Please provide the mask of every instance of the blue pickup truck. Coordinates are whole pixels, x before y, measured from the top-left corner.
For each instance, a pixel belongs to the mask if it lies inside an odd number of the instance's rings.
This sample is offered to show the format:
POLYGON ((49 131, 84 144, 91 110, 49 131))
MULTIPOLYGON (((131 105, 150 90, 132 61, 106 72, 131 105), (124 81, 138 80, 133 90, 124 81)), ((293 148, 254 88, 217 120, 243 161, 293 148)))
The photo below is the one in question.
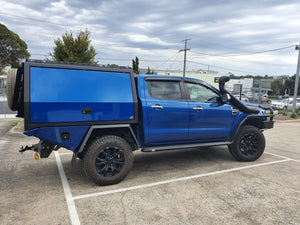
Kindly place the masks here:
POLYGON ((230 78, 222 76, 219 80, 219 90, 200 80, 189 78, 171 76, 145 75, 136 76, 130 68, 114 68, 91 65, 53 63, 38 61, 25 61, 20 69, 13 69, 8 73, 7 88, 8 105, 13 110, 19 111, 17 117, 23 117, 25 126, 24 135, 38 137, 39 143, 32 146, 22 147, 21 152, 32 150, 38 153, 41 158, 47 158, 52 152, 62 147, 73 151, 73 159, 79 158, 83 160, 83 165, 86 175, 99 185, 106 185, 115 184, 124 179, 132 167, 134 159, 132 151, 139 150, 146 152, 192 148, 206 146, 227 145, 229 150, 233 157, 240 161, 253 161, 257 159, 263 154, 265 146, 265 139, 262 131, 273 127, 273 114, 268 112, 261 106, 241 102, 229 93, 225 88, 225 84, 230 78))

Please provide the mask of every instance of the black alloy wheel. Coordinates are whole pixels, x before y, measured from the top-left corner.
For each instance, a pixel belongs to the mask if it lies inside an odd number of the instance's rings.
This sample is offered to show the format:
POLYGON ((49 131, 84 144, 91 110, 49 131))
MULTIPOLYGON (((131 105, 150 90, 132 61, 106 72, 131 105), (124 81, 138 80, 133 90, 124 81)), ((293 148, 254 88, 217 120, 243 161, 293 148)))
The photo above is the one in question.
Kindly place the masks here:
POLYGON ((247 162, 256 160, 263 154, 265 147, 265 138, 261 130, 256 127, 249 125, 245 125, 243 126, 242 126, 235 138, 235 139, 232 144, 228 145, 228 148, 233 157, 239 161, 247 162))
POLYGON ((97 184, 100 185, 109 185, 118 183, 126 177, 130 171, 133 165, 133 155, 132 148, 122 137, 116 136, 111 135, 109 136, 103 136, 95 139, 87 148, 83 155, 84 170, 87 176, 97 184))
POLYGON ((240 149, 241 153, 247 156, 248 155, 253 155, 257 154, 258 148, 259 148, 259 144, 258 139, 255 133, 251 132, 249 132, 245 134, 240 141, 240 149))
POLYGON ((102 150, 96 158, 95 163, 96 169, 98 173, 105 177, 111 177, 117 175, 121 171, 123 167, 125 162, 125 158, 124 154, 121 150, 116 147, 109 146, 102 150))

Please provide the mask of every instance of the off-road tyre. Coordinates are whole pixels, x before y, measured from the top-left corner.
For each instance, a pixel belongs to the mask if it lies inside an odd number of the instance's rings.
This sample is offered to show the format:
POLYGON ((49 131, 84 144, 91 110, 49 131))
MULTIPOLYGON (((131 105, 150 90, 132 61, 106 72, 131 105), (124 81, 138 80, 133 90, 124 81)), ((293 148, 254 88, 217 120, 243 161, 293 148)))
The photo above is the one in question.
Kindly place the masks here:
POLYGON ((103 136, 97 139, 96 139, 87 147, 86 152, 83 159, 84 166, 84 170, 87 176, 98 185, 109 185, 116 184, 123 180, 128 174, 132 168, 134 159, 132 149, 128 143, 122 138, 117 136, 103 136))
POLYGON ((85 153, 84 155, 85 152, 82 152, 78 154, 77 157, 78 158, 81 160, 83 160, 85 156, 85 153))
POLYGON ((7 101, 9 109, 14 110, 18 109, 17 108, 17 104, 14 101, 14 95, 19 93, 15 93, 15 89, 17 74, 17 69, 10 69, 8 72, 7 76, 6 93, 7 97, 7 101))
POLYGON ((233 143, 229 145, 228 146, 229 151, 236 160, 243 162, 248 162, 257 160, 263 154, 265 147, 265 138, 261 130, 253 126, 249 125, 246 125, 242 126, 233 143))

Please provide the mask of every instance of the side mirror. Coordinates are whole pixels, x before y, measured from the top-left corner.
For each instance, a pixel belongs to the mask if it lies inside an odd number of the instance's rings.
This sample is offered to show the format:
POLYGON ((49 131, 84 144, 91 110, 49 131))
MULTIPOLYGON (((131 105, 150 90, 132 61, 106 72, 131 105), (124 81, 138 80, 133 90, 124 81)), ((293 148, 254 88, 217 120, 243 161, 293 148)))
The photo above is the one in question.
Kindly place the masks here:
POLYGON ((229 94, 226 93, 222 95, 221 98, 221 102, 223 103, 227 103, 230 99, 230 98, 229 94))

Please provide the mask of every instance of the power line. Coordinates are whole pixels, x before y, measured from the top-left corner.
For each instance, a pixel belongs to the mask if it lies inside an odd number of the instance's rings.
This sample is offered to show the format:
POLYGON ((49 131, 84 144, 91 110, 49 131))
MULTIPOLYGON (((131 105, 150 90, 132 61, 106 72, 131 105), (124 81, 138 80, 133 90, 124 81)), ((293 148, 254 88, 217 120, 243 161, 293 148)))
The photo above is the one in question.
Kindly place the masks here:
POLYGON ((292 46, 288 46, 280 48, 273 49, 261 51, 248 53, 238 54, 229 55, 213 54, 209 54, 198 51, 200 50, 195 49, 198 53, 199 54, 210 56, 214 56, 227 57, 244 56, 249 55, 260 54, 270 52, 279 51, 281 50, 291 48, 296 46, 294 45, 290 45, 292 46))
MULTIPOLYGON (((205 66, 208 66, 216 68, 223 69, 231 71, 243 72, 244 73, 260 75, 265 75, 262 73, 252 72, 236 69, 229 68, 207 64, 194 61, 188 60, 186 61, 192 63, 193 63, 205 66)), ((177 56, 178 56, 178 52, 166 60, 160 60, 143 59, 139 59, 139 61, 152 62, 161 62, 163 61, 163 63, 155 67, 158 68, 168 62, 173 62, 171 63, 179 62, 183 62, 180 60, 176 60, 177 56), (173 56, 176 56, 174 60, 170 60, 175 57, 173 56)), ((131 61, 131 59, 113 58, 94 58, 98 60, 109 61, 131 61)), ((44 56, 46 55, 40 54, 30 54, 33 55, 37 55, 44 56)))
POLYGON ((207 64, 202 63, 188 60, 188 62, 202 65, 206 66, 210 66, 211 67, 223 69, 231 71, 241 72, 249 74, 264 75, 263 73, 251 72, 242 70, 229 68, 218 66, 207 64))
POLYGON ((293 46, 289 46, 280 48, 273 49, 262 51, 250 53, 241 54, 237 55, 231 55, 234 56, 242 56, 249 55, 260 54, 270 52, 279 51, 281 50, 290 48, 295 47, 295 45, 291 45, 293 46))
MULTIPOLYGON (((176 52, 176 53, 162 63, 157 66, 156 68, 158 68, 170 61, 171 61, 172 58, 174 58, 174 55, 176 59, 179 52, 176 52)), ((174 62, 173 59, 172 62, 174 62)))
MULTIPOLYGON (((266 75, 263 73, 246 71, 244 70, 230 68, 213 65, 189 60, 186 61, 188 62, 205 66, 207 67, 208 66, 216 68, 223 69, 231 71, 241 72, 249 74, 264 75, 266 75)), ((139 61, 148 62, 163 62, 157 66, 154 67, 157 68, 158 68, 165 64, 169 62, 172 62, 172 64, 176 62, 182 62, 182 60, 176 60, 179 54, 179 52, 176 52, 176 53, 167 59, 154 60, 152 59, 139 59, 139 61), (171 59, 175 57, 175 59, 173 60, 171 59)), ((98 57, 94 59, 96 59, 102 61, 121 61, 130 62, 131 60, 132 59, 118 58, 100 58, 98 57)), ((36 54, 34 53, 30 55, 32 55, 47 56, 43 54, 36 54)))
POLYGON ((269 65, 273 66, 288 67, 286 64, 278 64, 270 63, 260 62, 247 60, 241 59, 236 59, 229 56, 217 55, 214 56, 209 54, 205 54, 197 51, 198 50, 193 50, 190 52, 200 55, 204 55, 208 56, 215 57, 230 58, 230 61, 243 62, 247 62, 256 64, 269 65))
POLYGON ((172 59, 172 63, 170 64, 170 68, 171 70, 173 65, 176 61, 177 63, 177 58, 179 55, 178 53, 173 61, 172 59))
POLYGON ((226 49, 235 50, 240 52, 244 52, 253 53, 253 51, 252 51, 241 49, 236 48, 232 47, 228 47, 227 45, 223 45, 218 42, 217 43, 215 42, 211 42, 206 40, 208 39, 203 40, 203 39, 198 40, 200 39, 196 40, 200 43, 207 43, 207 45, 219 46, 226 49))

